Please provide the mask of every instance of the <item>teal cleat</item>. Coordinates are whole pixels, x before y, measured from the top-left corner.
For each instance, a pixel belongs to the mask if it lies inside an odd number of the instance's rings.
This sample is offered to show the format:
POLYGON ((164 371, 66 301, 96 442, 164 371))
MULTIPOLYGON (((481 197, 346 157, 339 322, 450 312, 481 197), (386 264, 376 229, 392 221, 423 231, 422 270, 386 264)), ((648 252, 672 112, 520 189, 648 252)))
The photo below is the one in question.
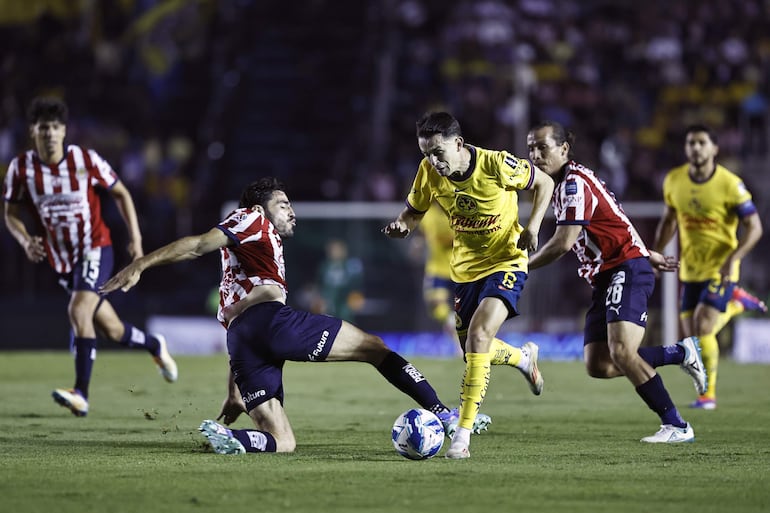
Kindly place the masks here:
MULTIPOLYGON (((446 412, 436 414, 439 419, 441 420, 446 436, 451 438, 456 430, 459 420, 459 408, 454 408, 446 412)), ((478 413, 475 419, 472 430, 473 433, 477 434, 487 430, 492 421, 491 417, 485 414, 478 413)))
POLYGON ((204 420, 198 429, 206 438, 213 449, 218 454, 242 454, 246 453, 244 446, 233 436, 231 430, 212 420, 204 420))

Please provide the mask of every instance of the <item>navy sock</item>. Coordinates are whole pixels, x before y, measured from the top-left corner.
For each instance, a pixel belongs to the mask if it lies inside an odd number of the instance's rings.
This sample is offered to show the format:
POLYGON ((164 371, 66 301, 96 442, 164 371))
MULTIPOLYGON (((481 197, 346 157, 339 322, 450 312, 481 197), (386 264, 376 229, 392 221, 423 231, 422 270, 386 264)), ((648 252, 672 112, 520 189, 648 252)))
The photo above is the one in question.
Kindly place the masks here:
POLYGON ((96 353, 96 338, 90 338, 74 337, 73 341, 76 378, 74 388, 79 391, 84 398, 88 399, 88 392, 93 365, 96 353))
POLYGON ((441 412, 447 410, 446 406, 439 399, 436 392, 426 379, 412 364, 408 362, 395 352, 391 351, 376 369, 393 385, 416 401, 420 406, 433 412, 441 412))
POLYGON ((131 348, 141 348, 146 350, 154 356, 158 356, 160 349, 159 341, 154 337, 150 335, 149 336, 143 331, 128 323, 123 322, 124 330, 124 334, 118 342, 121 345, 131 348))
POLYGON ((644 401, 653 411, 659 415, 662 424, 670 424, 681 428, 686 427, 687 423, 682 418, 673 403, 668 392, 665 388, 661 377, 657 373, 654 377, 636 388, 637 392, 644 401))
POLYGON ((233 429, 231 431, 234 437, 243 445, 247 452, 276 452, 276 440, 270 432, 255 430, 237 430, 233 429))
POLYGON ((685 355, 684 348, 679 345, 675 344, 674 345, 646 347, 639 347, 638 353, 651 367, 655 368, 662 366, 682 363, 685 355))

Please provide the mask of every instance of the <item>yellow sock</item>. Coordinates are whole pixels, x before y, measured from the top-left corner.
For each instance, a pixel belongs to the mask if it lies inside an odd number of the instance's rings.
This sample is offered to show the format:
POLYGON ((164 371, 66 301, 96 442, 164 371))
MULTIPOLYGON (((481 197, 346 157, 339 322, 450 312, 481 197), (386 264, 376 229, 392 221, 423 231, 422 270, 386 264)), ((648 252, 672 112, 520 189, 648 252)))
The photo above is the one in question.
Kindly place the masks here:
POLYGON ((712 399, 716 399, 716 391, 717 373, 719 354, 719 347, 715 332, 705 335, 698 336, 700 342, 702 353, 702 357, 708 380, 708 386, 704 397, 712 399))
POLYGON ((734 300, 728 301, 725 313, 721 314, 718 319, 713 331, 715 334, 720 332, 724 327, 733 317, 742 313, 745 311, 743 304, 738 301, 734 300))
POLYGON ((458 426, 464 428, 471 430, 484 398, 489 383, 490 373, 490 358, 489 353, 466 353, 466 364, 465 373, 463 379, 459 410, 460 416, 458 426))
POLYGON ((497 338, 494 338, 490 346, 489 356, 490 356, 490 365, 506 365, 515 366, 521 361, 521 353, 520 349, 512 346, 497 338))

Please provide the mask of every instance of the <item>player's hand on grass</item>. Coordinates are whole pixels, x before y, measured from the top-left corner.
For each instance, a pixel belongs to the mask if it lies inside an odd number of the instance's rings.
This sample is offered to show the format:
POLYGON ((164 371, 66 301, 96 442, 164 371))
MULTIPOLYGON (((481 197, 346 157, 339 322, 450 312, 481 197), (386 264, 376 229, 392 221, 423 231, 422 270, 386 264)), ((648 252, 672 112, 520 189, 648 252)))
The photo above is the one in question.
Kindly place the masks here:
POLYGON ((651 264, 656 271, 667 272, 671 272, 676 271, 679 267, 679 262, 677 258, 673 256, 665 256, 657 252, 650 250, 650 255, 649 260, 651 264))
POLYGON ((224 425, 231 425, 242 413, 246 413, 246 408, 242 399, 236 395, 235 397, 227 396, 224 401, 219 415, 216 420, 223 419, 224 425))

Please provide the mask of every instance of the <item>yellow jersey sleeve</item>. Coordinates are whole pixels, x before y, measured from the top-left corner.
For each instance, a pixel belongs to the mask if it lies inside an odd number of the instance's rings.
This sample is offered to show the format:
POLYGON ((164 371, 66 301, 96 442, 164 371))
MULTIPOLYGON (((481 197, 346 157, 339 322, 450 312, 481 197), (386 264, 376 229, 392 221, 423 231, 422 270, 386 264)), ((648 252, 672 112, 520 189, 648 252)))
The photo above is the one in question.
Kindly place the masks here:
POLYGON ((423 213, 429 211, 435 192, 438 187, 437 182, 437 178, 442 178, 438 173, 433 170, 428 160, 425 157, 421 162, 406 201, 408 207, 418 212, 423 213))

